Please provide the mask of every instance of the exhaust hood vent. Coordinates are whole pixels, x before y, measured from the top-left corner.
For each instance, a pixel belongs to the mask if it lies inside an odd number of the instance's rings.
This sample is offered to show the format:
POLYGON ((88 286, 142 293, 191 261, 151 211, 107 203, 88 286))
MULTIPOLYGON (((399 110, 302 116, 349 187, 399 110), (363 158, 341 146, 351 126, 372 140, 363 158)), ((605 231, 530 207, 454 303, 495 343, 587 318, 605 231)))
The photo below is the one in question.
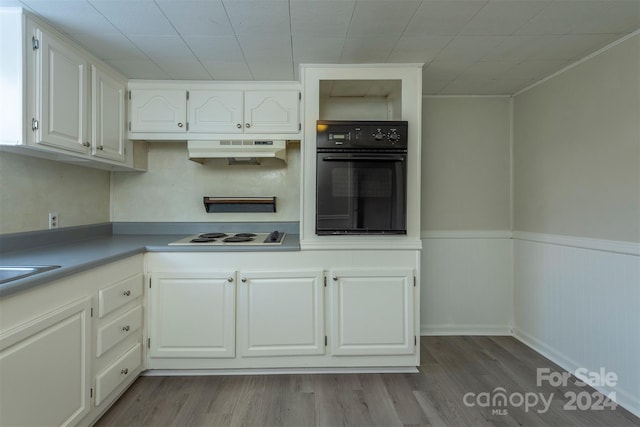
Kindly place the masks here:
POLYGON ((230 164, 259 164, 259 158, 277 158, 286 162, 286 140, 189 140, 187 144, 189 159, 196 162, 201 163, 210 158, 224 158, 228 160, 230 164))

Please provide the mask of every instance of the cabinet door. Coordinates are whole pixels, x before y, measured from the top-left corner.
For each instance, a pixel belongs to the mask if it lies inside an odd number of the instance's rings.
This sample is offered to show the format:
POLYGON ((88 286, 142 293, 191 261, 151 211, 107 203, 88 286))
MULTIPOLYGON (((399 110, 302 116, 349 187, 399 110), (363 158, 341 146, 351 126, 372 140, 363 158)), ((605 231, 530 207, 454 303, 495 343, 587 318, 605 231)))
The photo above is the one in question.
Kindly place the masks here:
POLYGON ((238 315, 238 328, 239 350, 241 357, 320 354, 324 354, 323 279, 323 271, 295 271, 293 272, 240 272, 238 315))
POLYGON ((119 161, 125 161, 125 133, 124 129, 125 111, 125 85, 112 77, 102 70, 93 65, 91 68, 92 74, 92 154, 98 157, 119 161))
POLYGON ((245 133, 295 133, 299 132, 299 91, 245 91, 244 108, 245 133))
POLYGON ((390 269, 386 270, 336 270, 331 272, 331 334, 329 338, 332 354, 339 355, 392 355, 411 354, 415 353, 414 320, 414 298, 413 271, 406 269, 390 269))
POLYGON ((190 132, 201 133, 243 133, 243 91, 237 91, 191 90, 189 93, 188 109, 189 127, 190 132))
POLYGON ((130 105, 131 113, 130 132, 136 132, 186 133, 187 129, 186 123, 186 90, 154 89, 135 89, 131 91, 131 101, 130 105))
POLYGON ((151 318, 149 327, 150 343, 149 356, 153 358, 200 358, 235 357, 235 272, 207 272, 205 273, 155 273, 152 277, 150 313, 151 318))
POLYGON ((75 425, 88 413, 90 406, 90 302, 90 298, 84 298, 18 327, 0 334, 0 410, 0 425, 75 425))
POLYGON ((61 40, 36 28, 34 41, 36 47, 35 94, 36 115, 32 122, 32 128, 35 133, 35 143, 80 153, 89 153, 89 142, 86 128, 87 106, 88 65, 85 59, 78 53, 61 40))

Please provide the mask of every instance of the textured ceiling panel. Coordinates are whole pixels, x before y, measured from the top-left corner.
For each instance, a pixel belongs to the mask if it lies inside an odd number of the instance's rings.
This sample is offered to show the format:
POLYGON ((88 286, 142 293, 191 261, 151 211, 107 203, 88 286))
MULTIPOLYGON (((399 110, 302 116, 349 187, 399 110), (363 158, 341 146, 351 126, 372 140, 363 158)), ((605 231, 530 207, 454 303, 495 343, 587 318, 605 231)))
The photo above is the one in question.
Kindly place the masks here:
POLYGON ((305 63, 424 63, 424 94, 511 94, 626 35, 640 28, 640 0, 21 0, 0 0, 0 7, 21 6, 39 15, 130 78, 165 79, 279 80, 298 79, 298 64, 305 63))

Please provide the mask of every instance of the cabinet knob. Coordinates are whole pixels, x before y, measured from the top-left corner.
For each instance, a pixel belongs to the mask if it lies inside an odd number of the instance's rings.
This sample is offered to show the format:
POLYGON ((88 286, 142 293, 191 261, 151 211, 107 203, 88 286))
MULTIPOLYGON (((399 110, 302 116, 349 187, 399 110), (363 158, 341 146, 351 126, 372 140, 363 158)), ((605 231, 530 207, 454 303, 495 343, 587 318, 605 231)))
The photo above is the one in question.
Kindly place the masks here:
POLYGON ((125 325, 127 326, 122 327, 122 331, 127 332, 130 330, 130 326, 129 325, 125 325))
POLYGON ((251 124, 250 123, 246 123, 245 126, 246 128, 250 128, 251 126, 251 124))
POLYGON ((234 281, 233 277, 228 277, 227 280, 230 284, 231 283, 234 281))
POLYGON ((235 126, 239 129, 243 128, 241 127, 243 126, 239 123, 235 126))
POLYGON ((240 280, 244 283, 248 282, 247 281, 247 278, 243 278, 240 280))
POLYGON ((82 144, 84 147, 89 147, 91 146, 90 142, 87 141, 82 144))
POLYGON ((121 374, 126 375, 127 375, 129 371, 128 372, 128 368, 125 368, 121 370, 121 374))
POLYGON ((179 122, 178 125, 179 128, 182 128, 183 127, 183 123, 181 122, 179 122))
POLYGON ((101 151, 104 149, 104 146, 102 145, 100 145, 96 148, 101 151))
POLYGON ((332 279, 334 281, 338 281, 338 277, 337 276, 333 276, 332 279))
MULTIPOLYGON (((34 118, 32 118, 32 131, 34 131, 38 130, 39 126, 39 121, 34 118)), ((238 127, 241 127, 239 124, 238 127)))
POLYGON ((130 290, 126 290, 123 292, 123 296, 129 296, 131 295, 131 291, 130 290))

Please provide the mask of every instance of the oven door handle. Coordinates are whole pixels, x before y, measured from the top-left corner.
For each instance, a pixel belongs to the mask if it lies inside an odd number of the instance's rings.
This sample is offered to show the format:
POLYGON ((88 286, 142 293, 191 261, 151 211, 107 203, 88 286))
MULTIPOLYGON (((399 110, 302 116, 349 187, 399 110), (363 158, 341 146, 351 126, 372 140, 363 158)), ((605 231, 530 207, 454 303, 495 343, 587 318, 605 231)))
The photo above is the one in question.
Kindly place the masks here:
POLYGON ((370 161, 393 162, 401 162, 406 159, 402 156, 367 156, 352 157, 344 156, 327 156, 322 158, 323 161, 370 161))

